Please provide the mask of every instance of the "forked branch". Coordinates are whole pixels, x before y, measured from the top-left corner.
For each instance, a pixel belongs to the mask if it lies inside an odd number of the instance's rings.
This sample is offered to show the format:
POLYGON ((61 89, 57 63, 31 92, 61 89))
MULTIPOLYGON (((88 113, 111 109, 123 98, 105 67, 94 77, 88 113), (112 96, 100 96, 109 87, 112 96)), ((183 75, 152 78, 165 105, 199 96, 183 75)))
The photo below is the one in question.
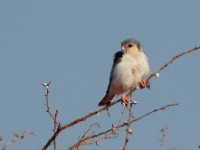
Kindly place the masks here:
MULTIPOLYGON (((57 129, 52 136, 47 142, 44 146, 42 150, 46 150, 56 138, 59 134, 62 131, 83 121, 84 121, 89 118, 103 111, 107 110, 114 105, 122 101, 121 100, 121 99, 118 100, 113 102, 108 106, 103 107, 96 111, 94 111, 90 113, 71 122, 64 125, 60 125, 56 120, 54 116, 50 113, 50 111, 48 112, 49 108, 47 106, 47 111, 56 124, 58 126, 57 129)), ((148 78, 147 77, 147 81, 150 81, 152 77, 156 76, 167 67, 173 63, 176 59, 180 58, 180 57, 195 51, 200 49, 200 46, 199 46, 192 48, 192 49, 179 54, 175 56, 169 61, 164 65, 158 69, 159 70, 154 73, 150 74, 148 78)), ((142 118, 139 118, 131 121, 131 123, 143 118, 143 117, 147 117, 146 116, 142 116, 142 118)), ((150 114, 152 113, 160 110, 161 109, 156 109, 152 112, 150 112, 150 114)), ((165 108, 166 107, 162 108, 165 109, 165 108)), ((150 115, 149 114, 145 114, 148 115, 150 115)), ((169 106, 171 106, 170 104, 169 106)))

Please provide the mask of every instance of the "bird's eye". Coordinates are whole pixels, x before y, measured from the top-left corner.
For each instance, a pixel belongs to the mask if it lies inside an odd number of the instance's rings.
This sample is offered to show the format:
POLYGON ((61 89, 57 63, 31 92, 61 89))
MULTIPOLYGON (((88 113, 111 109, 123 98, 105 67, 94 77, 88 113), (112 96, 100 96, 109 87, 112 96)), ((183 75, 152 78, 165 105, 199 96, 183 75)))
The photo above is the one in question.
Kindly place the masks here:
POLYGON ((133 47, 133 44, 128 44, 129 49, 130 48, 133 47))

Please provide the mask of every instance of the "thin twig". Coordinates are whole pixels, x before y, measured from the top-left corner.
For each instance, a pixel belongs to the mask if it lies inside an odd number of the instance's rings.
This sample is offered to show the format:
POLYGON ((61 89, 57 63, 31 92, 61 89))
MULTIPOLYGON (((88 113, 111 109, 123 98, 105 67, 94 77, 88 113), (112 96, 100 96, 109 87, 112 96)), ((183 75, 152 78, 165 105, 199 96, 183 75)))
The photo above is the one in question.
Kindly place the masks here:
POLYGON ((101 126, 97 123, 92 123, 94 124, 91 124, 87 131, 85 131, 83 135, 78 141, 76 144, 77 145, 75 145, 68 149, 71 149, 69 150, 76 148, 74 147, 79 147, 79 143, 80 144, 89 137, 93 135, 95 133, 95 129, 94 131, 91 131, 94 126, 96 126, 98 128, 101 126))
POLYGON ((119 125, 120 124, 123 122, 124 114, 126 109, 126 105, 125 107, 124 105, 121 117, 119 121, 119 125))
MULTIPOLYGON (((133 110, 129 109, 129 112, 131 112, 129 115, 129 119, 131 120, 127 121, 126 121, 122 123, 117 126, 111 126, 113 127, 105 131, 98 133, 99 134, 90 135, 84 138, 80 139, 78 139, 80 140, 68 149, 69 150, 75 150, 79 147, 85 145, 91 144, 93 143, 97 143, 102 140, 105 139, 109 138, 112 135, 116 135, 118 130, 124 127, 125 126, 129 126, 126 131, 130 131, 125 133, 129 134, 131 133, 130 126, 131 124, 144 118, 152 114, 153 113, 160 111, 162 111, 168 108, 169 107, 177 106, 179 104, 177 103, 175 104, 171 104, 163 106, 159 108, 157 108, 145 114, 138 118, 134 119, 132 116, 132 111, 133 110), (88 141, 86 140, 90 140, 90 141, 88 141), (91 140, 89 139, 93 139, 91 140)), ((124 146, 126 148, 124 145, 123 150, 124 150, 124 146)), ((128 143, 127 141, 127 143, 126 146, 128 143)))
POLYGON ((116 104, 117 103, 121 102, 121 99, 118 100, 113 102, 111 105, 103 107, 98 110, 92 112, 88 114, 73 121, 69 123, 64 125, 60 125, 57 129, 53 136, 52 136, 44 146, 42 150, 46 150, 48 147, 54 140, 59 134, 61 131, 75 125, 80 122, 84 121, 90 117, 91 117, 101 112, 106 110, 110 107, 116 104))
MULTIPOLYGON (((54 130, 53 128, 54 134, 55 134, 57 127, 58 127, 55 121, 54 122, 54 130)), ((58 112, 57 108, 56 111, 54 118, 55 116, 55 120, 57 120, 58 112)), ((54 150, 56 150, 56 138, 53 143, 54 147, 54 150)))
POLYGON ((161 131, 162 133, 162 137, 160 145, 160 150, 163 150, 164 141, 165 141, 166 134, 168 127, 166 126, 164 127, 163 127, 161 131))
POLYGON ((17 139, 25 139, 23 138, 27 135, 34 135, 34 133, 32 132, 27 132, 25 131, 19 134, 15 134, 15 138, 14 136, 8 143, 4 144, 2 148, 0 150, 6 150, 8 146, 9 146, 17 141, 17 139))
MULTIPOLYGON (((121 100, 121 99, 118 100, 113 102, 108 106, 103 107, 101 108, 97 111, 92 112, 80 118, 76 119, 73 121, 67 124, 58 126, 57 130, 56 131, 52 136, 47 142, 44 146, 42 150, 46 150, 49 146, 52 143, 62 130, 66 129, 82 121, 84 121, 90 117, 94 116, 95 114, 99 113, 108 109, 114 105, 122 101, 121 100)), ((195 47, 190 50, 186 51, 175 56, 168 62, 156 72, 149 75, 149 77, 147 79, 148 82, 153 76, 156 76, 156 73, 160 73, 163 70, 168 66, 173 63, 173 61, 182 56, 188 54, 192 52, 200 49, 200 46, 196 47, 195 47)))
POLYGON ((183 56, 192 52, 200 49, 200 46, 197 46, 187 51, 183 52, 179 54, 178 54, 171 59, 164 65, 158 69, 155 73, 150 74, 150 75, 147 79, 148 82, 152 77, 156 76, 156 73, 159 73, 164 69, 170 65, 177 59, 182 56, 183 56))
POLYGON ((86 130, 81 138, 83 138, 91 131, 94 126, 98 127, 99 129, 100 125, 98 123, 95 123, 91 124, 87 131, 86 130))
MULTIPOLYGON (((49 88, 51 81, 47 82, 49 83, 41 83, 44 87, 46 92, 45 95, 46 101, 45 106, 46 104, 46 108, 47 110, 46 111, 50 116, 52 119, 54 123, 54 126, 53 131, 55 135, 57 131, 60 126, 60 124, 61 123, 57 122, 58 111, 56 108, 56 111, 54 115, 52 114, 54 113, 51 113, 50 109, 48 95, 49 97, 49 88)), ((56 138, 53 140, 54 150, 56 150, 56 138)))
POLYGON ((49 88, 51 81, 47 82, 49 83, 41 83, 44 87, 46 91, 45 95, 46 99, 46 105, 45 103, 46 107, 47 111, 46 109, 47 112, 53 120, 56 125, 59 126, 59 124, 56 119, 54 115, 53 114, 52 112, 51 114, 49 103, 48 97, 49 93, 49 88))
POLYGON ((129 134, 132 134, 131 123, 130 122, 132 118, 133 115, 132 110, 132 104, 130 104, 129 109, 129 117, 127 123, 126 135, 125 142, 123 149, 124 150, 128 149, 127 148, 127 147, 129 140, 129 134))
POLYGON ((98 135, 94 135, 92 134, 78 140, 78 142, 73 145, 72 146, 67 149, 69 150, 74 150, 78 149, 78 147, 85 145, 87 145, 95 143, 98 145, 98 142, 104 139, 111 138, 111 135, 118 135, 114 132, 116 131, 112 129, 111 132, 103 133, 101 133, 101 137, 98 133, 98 135), (100 138, 97 138, 98 137, 100 138))
POLYGON ((132 120, 131 123, 134 122, 135 122, 142 119, 147 116, 158 111, 164 110, 168 107, 175 106, 179 105, 179 103, 175 103, 173 104, 169 104, 165 106, 161 107, 157 109, 155 109, 152 111, 138 118, 132 120))

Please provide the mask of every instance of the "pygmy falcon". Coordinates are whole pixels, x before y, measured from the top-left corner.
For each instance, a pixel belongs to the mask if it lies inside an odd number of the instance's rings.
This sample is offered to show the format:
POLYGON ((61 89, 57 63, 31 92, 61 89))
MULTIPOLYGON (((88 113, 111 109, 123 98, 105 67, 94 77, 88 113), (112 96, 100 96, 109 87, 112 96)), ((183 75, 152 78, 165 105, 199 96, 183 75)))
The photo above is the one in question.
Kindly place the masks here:
POLYGON ((149 65, 147 57, 143 51, 140 42, 135 39, 131 38, 130 38, 121 42, 121 51, 116 52, 114 56, 114 59, 110 75, 109 84, 107 89, 106 94, 103 98, 99 103, 98 106, 102 106, 111 104, 112 98, 116 95, 121 95, 122 102, 126 105, 130 103, 127 97, 129 96, 131 97, 132 96, 132 92, 139 86, 141 88, 149 87, 149 83, 144 79, 149 75, 150 72, 149 65))

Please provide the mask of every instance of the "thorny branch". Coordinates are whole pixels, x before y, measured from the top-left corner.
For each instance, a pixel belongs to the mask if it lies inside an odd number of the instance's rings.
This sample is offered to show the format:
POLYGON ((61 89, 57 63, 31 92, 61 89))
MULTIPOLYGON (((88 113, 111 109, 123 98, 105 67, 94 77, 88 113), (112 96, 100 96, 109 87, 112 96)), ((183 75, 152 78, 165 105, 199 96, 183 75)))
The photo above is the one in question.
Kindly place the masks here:
MULTIPOLYGON (((54 115, 53 114, 52 112, 51 114, 49 103, 48 97, 49 93, 49 88, 51 81, 47 82, 49 83, 41 83, 45 89, 46 91, 45 95, 46 99, 46 105, 45 103, 47 111, 47 112, 50 116, 54 122, 54 126, 53 131, 55 135, 56 132, 58 127, 59 129, 60 125, 60 124, 61 123, 57 122, 58 111, 56 108, 56 111, 54 115)), ((54 148, 54 150, 56 150, 56 140, 55 138, 53 142, 54 148)))
MULTIPOLYGON (((93 143, 97 143, 102 140, 106 138, 109 138, 111 135, 116 134, 119 129, 124 127, 127 126, 131 125, 131 124, 140 120, 156 112, 165 110, 170 107, 173 107, 178 105, 178 103, 173 103, 175 104, 169 104, 153 110, 137 118, 135 118, 131 117, 130 121, 125 121, 120 124, 116 126, 113 125, 112 128, 109 129, 105 131, 101 132, 97 134, 91 135, 86 138, 82 139, 78 139, 80 140, 68 149, 69 150, 75 150, 79 147, 85 145, 91 144, 93 143), (91 140, 89 139, 94 139, 89 142, 87 142, 87 140, 91 140)), ((129 130, 129 134, 131 133, 130 131, 132 130, 129 130)), ((128 116, 132 116, 132 112, 131 115, 128 116)), ((123 149, 122 150, 125 148, 123 146, 123 149)))
POLYGON ((129 107, 129 117, 127 123, 126 135, 125 142, 124 146, 122 150, 126 150, 127 148, 127 147, 129 140, 129 134, 132 134, 131 123, 130 122, 133 117, 132 106, 132 102, 129 107))
MULTIPOLYGON (((79 147, 84 145, 88 145, 91 144, 96 143, 97 146, 98 144, 98 142, 104 139, 109 138, 112 136, 110 135, 117 136, 116 129, 114 125, 112 125, 112 129, 108 130, 112 132, 108 132, 108 131, 100 133, 95 135, 95 133, 94 135, 95 131, 92 131, 94 132, 86 137, 85 134, 86 136, 86 132, 87 134, 90 128, 91 130, 91 126, 88 130, 88 131, 85 132, 84 136, 80 139, 79 139, 77 143, 76 143, 67 149, 70 150, 75 150, 79 147)), ((122 115, 119 121, 119 122, 118 126, 119 125, 123 123, 124 113, 126 109, 125 105, 123 108, 122 115)))
MULTIPOLYGON (((96 111, 94 111, 90 113, 71 122, 67 124, 64 125, 58 124, 53 115, 51 115, 52 114, 48 112, 50 115, 51 117, 57 125, 58 126, 56 131, 52 136, 47 142, 44 146, 42 150, 46 150, 56 138, 62 130, 64 130, 83 121, 84 121, 89 118, 103 111, 107 110, 114 105, 122 101, 120 99, 116 101, 114 101, 108 106, 103 107, 96 111)), ((147 77, 147 81, 150 81, 150 79, 158 74, 163 70, 170 65, 177 59, 182 56, 183 56, 192 52, 200 49, 200 46, 198 46, 193 48, 192 49, 179 54, 175 56, 163 66, 158 69, 159 70, 154 73, 150 74, 148 78, 147 77)), ((146 117, 149 113, 145 114, 147 115, 142 116, 142 117, 131 121, 131 123, 143 118, 144 117, 146 117)), ((150 112, 150 114, 154 112, 155 112, 161 109, 156 109, 152 112, 150 112)), ((47 112, 48 110, 49 109, 47 106, 47 112)), ((165 109, 164 107, 163 109, 165 109)))
POLYGON ((55 123, 58 127, 59 125, 59 124, 56 119, 58 114, 57 110, 56 113, 55 117, 52 113, 51 114, 49 103, 48 97, 49 93, 49 88, 51 81, 47 82, 49 83, 41 83, 44 87, 46 91, 45 95, 46 99, 46 105, 45 103, 46 107, 47 111, 46 109, 47 112, 50 116, 54 122, 54 125, 55 123))
POLYGON ((17 141, 17 139, 25 139, 23 138, 27 135, 34 135, 34 133, 32 132, 27 132, 25 131, 19 134, 15 134, 15 138, 14 136, 8 143, 4 144, 2 148, 0 150, 6 150, 8 146, 9 146, 17 141))
POLYGON ((90 117, 91 117, 101 112, 106 110, 110 107, 116 104, 117 103, 121 102, 121 99, 118 100, 113 102, 111 105, 103 107, 98 110, 91 112, 88 114, 82 117, 78 118, 71 122, 67 124, 58 126, 57 130, 56 131, 52 137, 51 137, 45 145, 42 150, 46 150, 51 143, 52 143, 62 130, 66 129, 74 125, 75 125, 80 122, 84 121, 90 117))
POLYGON ((69 150, 77 150, 78 148, 79 147, 85 145, 89 145, 95 143, 96 143, 97 146, 98 144, 98 142, 104 139, 111 138, 111 135, 115 135, 117 134, 113 131, 108 133, 102 134, 103 135, 98 138, 98 139, 94 137, 97 135, 88 135, 87 137, 80 139, 78 139, 80 140, 68 149, 69 150), (88 140, 90 141, 87 141, 88 140))

